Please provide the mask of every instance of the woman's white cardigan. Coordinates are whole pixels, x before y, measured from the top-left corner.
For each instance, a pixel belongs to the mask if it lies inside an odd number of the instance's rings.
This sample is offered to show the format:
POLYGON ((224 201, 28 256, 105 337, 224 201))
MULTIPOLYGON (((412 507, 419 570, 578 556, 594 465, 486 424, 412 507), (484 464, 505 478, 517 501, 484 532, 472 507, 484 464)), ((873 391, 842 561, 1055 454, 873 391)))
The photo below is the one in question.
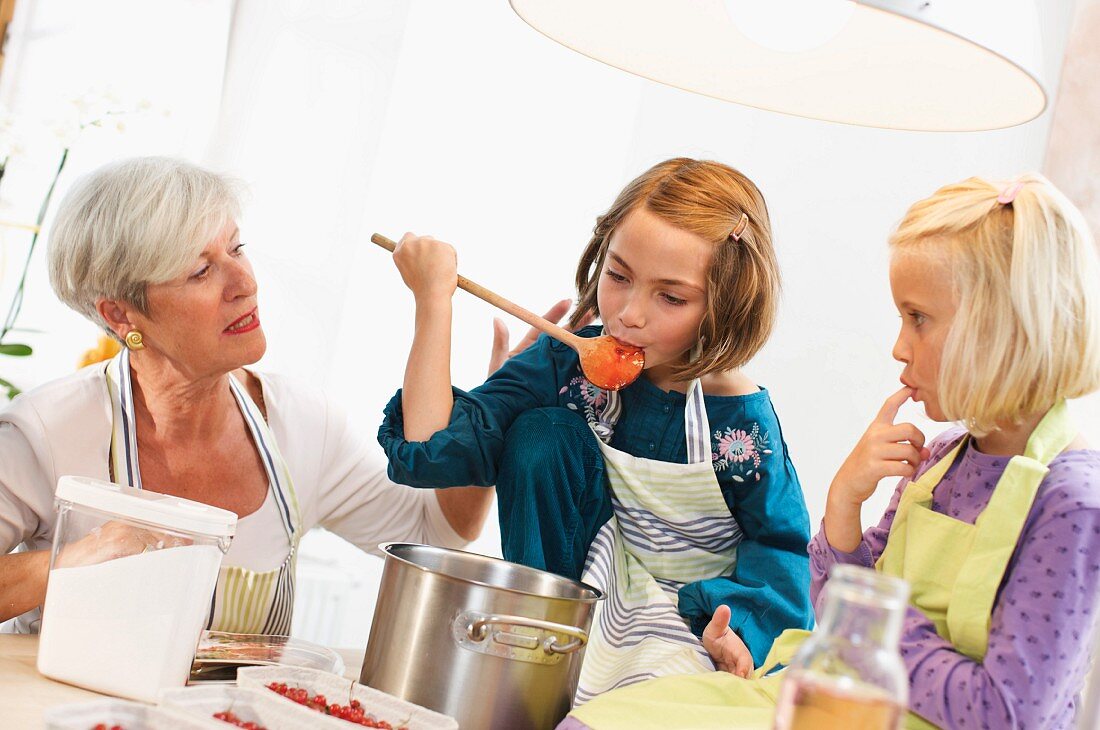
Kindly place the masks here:
MULTIPOLYGON (((392 540, 461 547, 467 544, 449 525, 432 490, 419 490, 393 483, 386 477, 386 461, 378 445, 351 431, 345 414, 316 388, 278 375, 255 373, 261 380, 269 425, 288 466, 301 511, 303 534, 314 526, 322 526, 363 549, 377 554, 377 543, 392 540)), ((101 362, 22 394, 0 411, 0 555, 19 547, 29 550, 50 549, 55 527, 54 491, 60 475, 80 475, 109 481, 108 461, 112 426, 112 410, 106 385, 105 364, 101 362)), ((271 493, 260 509, 240 520, 226 563, 262 571, 276 567, 287 556, 287 538, 271 493)), ((17 618, 14 630, 22 632, 37 630, 38 610, 17 618)))

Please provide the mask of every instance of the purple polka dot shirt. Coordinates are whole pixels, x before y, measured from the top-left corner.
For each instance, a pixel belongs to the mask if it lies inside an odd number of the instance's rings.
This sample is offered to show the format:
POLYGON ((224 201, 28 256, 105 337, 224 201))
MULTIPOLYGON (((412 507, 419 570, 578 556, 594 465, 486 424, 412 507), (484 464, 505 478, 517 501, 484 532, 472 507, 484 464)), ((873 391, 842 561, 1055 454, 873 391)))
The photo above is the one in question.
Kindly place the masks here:
MULTIPOLYGON (((1100 450, 1065 451, 1052 461, 1003 578, 993 608, 988 650, 982 663, 974 662, 936 634, 932 621, 910 605, 899 647, 910 676, 910 708, 941 728, 980 729, 1021 728, 1039 730, 1073 727, 1079 694, 1091 660, 1092 627, 1100 596, 1100 450)), ((972 524, 986 505, 1010 457, 981 454, 970 444, 958 457, 934 492, 932 510, 972 524)), ((852 553, 837 552, 828 544, 822 528, 810 543, 813 600, 816 607, 830 567, 838 562, 871 567, 883 552, 905 481, 901 481, 880 523, 864 532, 862 544, 852 553)), ((964 435, 963 429, 952 429, 930 443, 931 458, 920 467, 918 475, 949 452, 964 435)))

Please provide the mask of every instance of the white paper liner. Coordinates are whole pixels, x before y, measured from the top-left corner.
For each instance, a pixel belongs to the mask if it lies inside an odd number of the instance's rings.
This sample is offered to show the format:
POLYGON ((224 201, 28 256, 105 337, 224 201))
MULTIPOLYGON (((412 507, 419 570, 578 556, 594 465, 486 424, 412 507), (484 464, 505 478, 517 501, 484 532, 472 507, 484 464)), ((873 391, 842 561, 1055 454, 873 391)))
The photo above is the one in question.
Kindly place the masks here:
POLYGON ((78 703, 71 703, 48 708, 42 713, 47 730, 89 730, 99 723, 105 723, 109 729, 115 723, 128 730, 226 730, 232 726, 211 718, 205 719, 186 714, 172 708, 153 706, 121 699, 104 699, 78 703))
MULTIPOLYGON (((244 722, 255 722, 268 730, 308 730, 316 725, 317 712, 309 711, 309 715, 288 712, 283 700, 270 690, 223 685, 207 685, 165 690, 160 696, 160 706, 173 709, 199 718, 212 718, 214 713, 230 710, 244 722)), ((225 730, 229 730, 230 725, 221 723, 225 730)))
POLYGON ((237 671, 238 687, 252 688, 269 693, 280 702, 285 711, 295 710, 307 713, 314 727, 348 730, 357 726, 344 720, 317 712, 278 694, 265 686, 272 682, 284 683, 291 687, 305 688, 311 695, 322 693, 329 703, 348 704, 349 699, 358 699, 362 704, 364 711, 390 723, 396 728, 403 722, 410 730, 459 730, 455 719, 339 676, 317 670, 294 667, 244 667, 237 671))

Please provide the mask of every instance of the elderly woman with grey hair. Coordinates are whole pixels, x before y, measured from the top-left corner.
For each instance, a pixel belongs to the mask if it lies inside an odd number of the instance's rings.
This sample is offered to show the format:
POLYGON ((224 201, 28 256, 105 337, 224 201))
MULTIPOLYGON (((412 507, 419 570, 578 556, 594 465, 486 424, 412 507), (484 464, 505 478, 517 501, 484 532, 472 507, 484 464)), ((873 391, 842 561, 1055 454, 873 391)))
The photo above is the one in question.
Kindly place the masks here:
MULTIPOLYGON (((257 284, 237 230, 238 200, 232 181, 186 162, 164 158, 138 158, 104 166, 79 182, 62 203, 53 225, 48 248, 50 279, 59 297, 126 345, 118 356, 23 394, 0 412, 0 621, 16 617, 16 631, 35 631, 44 597, 55 518, 52 495, 60 475, 81 475, 188 498, 233 511, 240 516, 236 537, 223 563, 207 627, 227 631, 289 634, 293 602, 295 553, 301 535, 319 524, 368 551, 387 539, 458 547, 479 534, 491 501, 491 490, 476 488, 422 491, 395 484, 385 477, 385 460, 349 430, 344 415, 315 389, 289 379, 245 369, 264 355, 266 343, 257 302, 257 284)), ((94 532, 79 543, 91 559, 142 551, 139 537, 124 528, 94 532)), ((493 359, 502 360, 499 333, 493 359)))

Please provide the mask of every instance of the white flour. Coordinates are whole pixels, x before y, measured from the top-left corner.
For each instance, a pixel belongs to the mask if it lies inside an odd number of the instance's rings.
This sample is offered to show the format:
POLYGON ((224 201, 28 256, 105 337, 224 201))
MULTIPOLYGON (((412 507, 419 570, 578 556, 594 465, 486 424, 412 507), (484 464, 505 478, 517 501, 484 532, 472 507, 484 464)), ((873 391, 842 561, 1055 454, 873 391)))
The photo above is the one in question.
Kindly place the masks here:
POLYGON ((49 576, 38 657, 38 671, 51 678, 114 695, 153 702, 162 688, 184 686, 211 600, 223 554, 216 546, 189 545, 143 553, 88 566, 54 569, 49 576))

